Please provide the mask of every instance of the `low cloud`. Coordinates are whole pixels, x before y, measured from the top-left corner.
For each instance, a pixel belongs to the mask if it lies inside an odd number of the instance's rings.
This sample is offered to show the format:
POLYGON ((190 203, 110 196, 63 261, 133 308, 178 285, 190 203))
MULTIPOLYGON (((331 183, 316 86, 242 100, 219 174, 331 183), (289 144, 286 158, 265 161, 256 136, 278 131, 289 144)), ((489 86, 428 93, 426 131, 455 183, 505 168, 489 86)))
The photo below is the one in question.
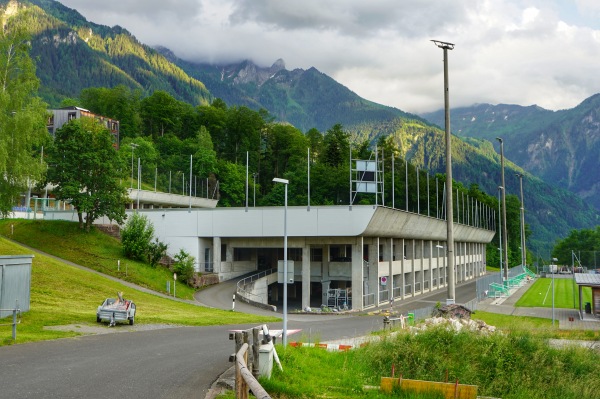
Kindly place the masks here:
POLYGON ((563 1, 487 0, 476 2, 465 0, 419 0, 366 2, 362 0, 306 0, 301 2, 290 0, 232 0, 106 1, 99 3, 82 0, 63 0, 64 5, 78 9, 88 19, 101 24, 123 26, 148 45, 162 45, 171 49, 180 57, 201 62, 223 63, 250 59, 264 67, 283 57, 288 69, 315 67, 367 99, 412 112, 431 111, 443 107, 443 84, 442 51, 431 43, 430 38, 456 43, 455 49, 449 52, 451 106, 462 106, 485 102, 496 103, 537 104, 550 110, 573 107, 587 97, 600 91, 600 76, 594 70, 600 51, 600 27, 590 15, 600 16, 600 7, 593 0, 579 0, 568 8, 563 1))

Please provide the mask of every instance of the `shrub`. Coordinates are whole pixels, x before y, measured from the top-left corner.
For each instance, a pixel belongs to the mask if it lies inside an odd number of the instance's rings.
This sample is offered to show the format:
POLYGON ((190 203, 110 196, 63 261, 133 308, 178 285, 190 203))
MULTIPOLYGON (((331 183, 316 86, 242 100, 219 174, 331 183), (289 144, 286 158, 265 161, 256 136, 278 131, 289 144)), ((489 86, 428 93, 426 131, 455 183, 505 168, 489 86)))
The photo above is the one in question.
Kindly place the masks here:
POLYGON ((168 248, 167 244, 163 243, 156 238, 148 245, 147 256, 148 260, 151 266, 154 267, 156 266, 163 256, 165 256, 167 248, 168 248))
POLYGON ((195 258, 182 249, 181 248, 179 252, 175 257, 175 262, 173 266, 173 272, 177 274, 179 280, 189 285, 193 281, 194 273, 194 266, 195 258))
POLYGON ((146 259, 152 240, 154 234, 154 230, 153 226, 145 215, 134 213, 128 220, 121 232, 122 245, 124 254, 127 258, 143 261, 146 259))

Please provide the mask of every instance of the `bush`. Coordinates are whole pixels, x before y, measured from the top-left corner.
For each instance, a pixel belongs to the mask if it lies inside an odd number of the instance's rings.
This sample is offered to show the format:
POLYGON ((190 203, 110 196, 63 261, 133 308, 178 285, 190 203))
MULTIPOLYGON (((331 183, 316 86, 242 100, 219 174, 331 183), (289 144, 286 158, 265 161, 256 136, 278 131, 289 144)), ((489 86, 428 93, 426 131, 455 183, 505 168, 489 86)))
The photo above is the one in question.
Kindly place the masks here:
POLYGON ((189 285, 193 281, 194 273, 194 266, 195 258, 182 249, 181 248, 179 252, 175 257, 175 262, 173 266, 173 272, 177 274, 179 280, 189 285))
POLYGON ((153 226, 145 215, 134 213, 128 220, 121 232, 121 238, 124 255, 128 258, 142 261, 146 260, 147 255, 154 235, 154 230, 153 226))
POLYGON ((167 244, 161 242, 155 237, 154 241, 149 244, 147 253, 147 257, 149 262, 152 267, 155 267, 161 259, 166 253, 167 248, 168 248, 167 244))

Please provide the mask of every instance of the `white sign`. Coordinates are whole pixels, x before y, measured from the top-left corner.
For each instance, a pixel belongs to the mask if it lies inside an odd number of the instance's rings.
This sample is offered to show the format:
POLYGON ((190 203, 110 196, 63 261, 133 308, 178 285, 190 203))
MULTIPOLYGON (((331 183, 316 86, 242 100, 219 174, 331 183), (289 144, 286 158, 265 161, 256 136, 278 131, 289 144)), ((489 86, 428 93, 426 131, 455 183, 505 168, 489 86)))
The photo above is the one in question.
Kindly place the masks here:
POLYGON ((177 280, 177 276, 175 272, 173 275, 174 280, 177 280))
POLYGON ((380 278, 381 284, 382 286, 386 286, 387 282, 387 278, 388 277, 384 276, 380 278))

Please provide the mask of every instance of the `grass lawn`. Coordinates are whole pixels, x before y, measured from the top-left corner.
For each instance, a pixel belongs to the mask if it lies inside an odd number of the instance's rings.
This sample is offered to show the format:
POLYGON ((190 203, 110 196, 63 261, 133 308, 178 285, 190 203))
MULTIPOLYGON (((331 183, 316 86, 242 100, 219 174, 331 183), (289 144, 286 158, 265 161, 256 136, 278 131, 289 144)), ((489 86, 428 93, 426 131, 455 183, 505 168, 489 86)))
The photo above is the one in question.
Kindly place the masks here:
MULTIPOLYGON (((538 278, 521 298, 517 301, 516 306, 521 307, 552 307, 552 278, 538 278)), ((578 289, 572 278, 567 279, 559 278, 554 278, 554 306, 557 308, 574 308, 574 292, 575 294, 575 308, 579 307, 578 289)), ((583 302, 591 302, 591 290, 588 286, 583 288, 583 302)))
MULTIPOLYGON (((21 323, 17 327, 17 343, 22 343, 81 335, 79 333, 44 330, 45 326, 76 324, 87 324, 96 325, 96 309, 106 297, 115 297, 118 291, 123 291, 126 298, 134 301, 137 305, 136 324, 150 324, 155 323, 194 326, 238 324, 258 324, 279 321, 274 317, 265 317, 203 307, 171 300, 154 295, 138 291, 98 275, 69 265, 50 257, 36 254, 32 264, 30 311, 23 314, 21 323)), ((0 254, 5 255, 31 254, 30 250, 0 237, 0 254)), ((0 326, 0 345, 12 344, 12 327, 8 325, 0 326)), ((10 321, 10 317, 0 321, 4 324, 10 321)))
MULTIPOLYGON (((159 266, 152 268, 146 263, 124 258, 120 241, 93 228, 90 232, 85 232, 79 229, 77 222, 15 219, 0 220, 0 235, 61 258, 72 262, 118 278, 162 293, 166 293, 166 282, 170 281, 172 286, 173 273, 169 269, 159 266)), ((178 282, 176 290, 177 297, 189 300, 193 300, 194 289, 178 282)))

